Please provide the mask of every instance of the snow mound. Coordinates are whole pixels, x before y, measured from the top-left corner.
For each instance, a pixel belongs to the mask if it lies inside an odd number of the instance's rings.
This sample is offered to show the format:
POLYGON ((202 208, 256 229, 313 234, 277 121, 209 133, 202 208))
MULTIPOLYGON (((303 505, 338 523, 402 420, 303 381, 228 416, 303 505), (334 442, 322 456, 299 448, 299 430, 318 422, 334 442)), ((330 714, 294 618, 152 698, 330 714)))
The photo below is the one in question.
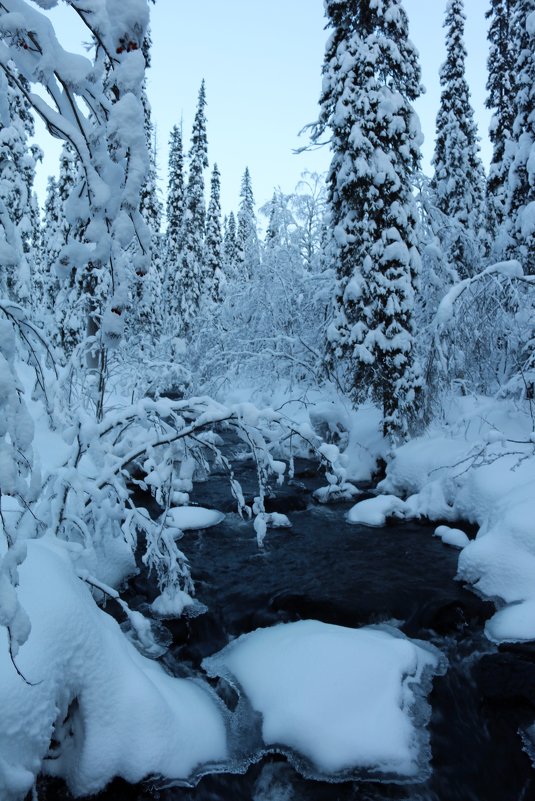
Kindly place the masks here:
POLYGON ((384 495, 360 501, 350 509, 347 516, 348 522, 373 527, 379 527, 385 525, 386 520, 391 517, 404 518, 406 515, 406 503, 397 497, 392 495, 384 495))
POLYGON ((437 428, 397 448, 387 470, 387 477, 377 486, 384 492, 408 497, 405 503, 405 516, 451 521, 463 520, 480 525, 476 539, 469 542, 449 530, 448 538, 454 537, 460 550, 457 578, 471 584, 478 593, 497 601, 500 608, 486 625, 486 635, 495 642, 535 640, 535 541, 533 535, 533 522, 535 518, 535 452, 533 448, 533 422, 528 411, 522 410, 514 401, 480 398, 457 399, 448 412, 448 435, 437 428))
POLYGON ((443 525, 437 527, 434 532, 434 536, 439 537, 443 543, 459 549, 466 547, 469 543, 469 539, 463 530, 448 527, 448 526, 443 525))
POLYGON ((28 542, 27 558, 20 567, 19 600, 32 621, 31 634, 17 656, 17 667, 30 685, 18 675, 10 659, 5 627, 0 627, 0 798, 4 801, 23 801, 40 770, 65 778, 74 795, 89 795, 100 791, 115 775, 136 783, 151 773, 185 779, 197 774, 203 766, 227 759, 227 737, 224 711, 211 690, 194 681, 169 677, 157 663, 142 656, 127 640, 116 621, 97 607, 87 586, 76 575, 66 551, 56 542, 50 539, 28 542))
POLYGON ((167 524, 182 531, 189 530, 196 530, 208 528, 217 525, 224 519, 225 515, 220 511, 193 506, 180 506, 169 509, 167 513, 167 524))
POLYGON ((245 693, 255 711, 262 715, 262 738, 268 749, 285 753, 302 772, 313 777, 337 781, 363 775, 379 777, 419 777, 428 754, 423 714, 418 727, 413 714, 423 695, 422 685, 428 675, 443 670, 443 661, 438 651, 407 639, 400 634, 373 627, 354 629, 308 620, 258 630, 240 637, 217 654, 204 660, 203 667, 209 675, 223 677, 245 693))

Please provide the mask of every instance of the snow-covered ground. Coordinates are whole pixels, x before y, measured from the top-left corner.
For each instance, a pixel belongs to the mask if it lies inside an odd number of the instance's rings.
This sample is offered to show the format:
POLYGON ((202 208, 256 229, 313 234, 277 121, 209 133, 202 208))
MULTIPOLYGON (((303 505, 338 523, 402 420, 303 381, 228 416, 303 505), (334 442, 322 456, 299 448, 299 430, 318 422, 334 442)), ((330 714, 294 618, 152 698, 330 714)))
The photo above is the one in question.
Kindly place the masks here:
POLYGON ((66 547, 48 537, 28 542, 28 554, 20 569, 19 599, 31 621, 31 634, 16 658, 19 676, 10 660, 5 627, 0 627, 0 797, 5 801, 25 798, 40 770, 64 777, 75 794, 86 795, 96 792, 117 774, 134 783, 150 773, 187 778, 203 765, 224 761, 227 755, 226 727, 221 705, 207 685, 169 677, 158 663, 141 655, 128 640, 115 620, 96 606, 89 589, 75 573, 66 547))

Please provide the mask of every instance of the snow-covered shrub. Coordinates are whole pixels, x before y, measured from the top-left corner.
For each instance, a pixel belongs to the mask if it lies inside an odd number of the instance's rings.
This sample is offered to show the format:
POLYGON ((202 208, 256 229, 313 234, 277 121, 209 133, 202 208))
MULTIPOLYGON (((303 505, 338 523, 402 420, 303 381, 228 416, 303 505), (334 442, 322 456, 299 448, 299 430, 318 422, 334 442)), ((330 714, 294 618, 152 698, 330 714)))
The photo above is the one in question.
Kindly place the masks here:
POLYGON ((509 394, 533 400, 535 376, 533 317, 535 305, 535 282, 531 276, 525 276, 519 263, 514 260, 491 265, 478 275, 455 284, 445 295, 438 308, 432 327, 433 340, 427 363, 427 385, 434 388, 434 401, 446 389, 458 388, 462 393, 509 394))

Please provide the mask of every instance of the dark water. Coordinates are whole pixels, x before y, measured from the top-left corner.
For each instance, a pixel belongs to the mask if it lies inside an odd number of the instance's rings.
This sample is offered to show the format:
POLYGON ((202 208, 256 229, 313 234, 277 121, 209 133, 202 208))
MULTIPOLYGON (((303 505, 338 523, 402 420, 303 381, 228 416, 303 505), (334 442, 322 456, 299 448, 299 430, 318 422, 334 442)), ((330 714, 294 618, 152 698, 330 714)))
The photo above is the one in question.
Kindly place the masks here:
MULTIPOLYGON (((220 649, 233 636, 280 622, 311 618, 347 626, 394 621, 408 636, 431 641, 447 655, 450 665, 447 675, 435 679, 429 700, 433 708, 430 724, 433 775, 423 784, 406 786, 366 782, 333 784, 303 780, 282 758, 268 757, 241 776, 224 775, 204 777, 195 788, 154 788, 150 782, 136 788, 115 780, 95 801, 333 801, 400 799, 419 801, 535 801, 535 776, 517 731, 535 720, 535 654, 528 649, 496 649, 485 640, 481 630, 494 608, 454 581, 458 553, 432 536, 433 527, 412 523, 376 529, 348 525, 344 518, 347 505, 330 508, 309 504, 307 510, 290 513, 294 528, 269 531, 263 551, 257 547, 252 527, 231 513, 219 527, 186 534, 180 544, 191 563, 199 600, 208 605, 208 613, 193 620, 169 622, 174 643, 163 661, 176 675, 198 670, 202 658, 220 649)), ((229 494, 223 481, 211 481, 197 490, 197 500, 220 508, 229 494)), ((155 590, 148 577, 140 574, 129 586, 128 601, 135 606, 151 600, 155 590)), ((70 797, 60 783, 48 781, 39 786, 39 801, 59 801, 70 797)), ((293 489, 285 504, 305 507, 312 480, 303 475, 303 487, 293 489)))

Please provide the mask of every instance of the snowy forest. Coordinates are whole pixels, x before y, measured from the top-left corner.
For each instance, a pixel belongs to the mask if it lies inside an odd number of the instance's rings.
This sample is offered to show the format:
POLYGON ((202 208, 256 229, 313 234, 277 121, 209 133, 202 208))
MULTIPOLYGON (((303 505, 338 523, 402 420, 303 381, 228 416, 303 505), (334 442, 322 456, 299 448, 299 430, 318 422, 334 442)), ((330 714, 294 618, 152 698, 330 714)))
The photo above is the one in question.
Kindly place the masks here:
POLYGON ((535 0, 488 0, 486 84, 492 158, 486 170, 466 73, 465 0, 446 0, 443 24, 445 50, 431 174, 422 170, 422 132, 414 104, 423 92, 422 75, 403 0, 325 0, 325 56, 317 66, 318 117, 305 128, 310 147, 330 150, 327 175, 305 169, 293 192, 255 198, 253 170, 245 166, 234 211, 223 213, 220 172, 210 148, 209 83, 201 81, 191 131, 177 118, 164 153, 158 151, 147 81, 154 47, 149 16, 156 0, 62 0, 85 31, 86 55, 63 49, 49 15, 59 0, 0 0, 0 801, 60 801, 66 799, 317 801, 390 799, 422 801, 515 801, 535 799, 535 49, 535 0), (35 172, 53 138, 61 142, 61 156, 43 197, 37 195, 35 172))

